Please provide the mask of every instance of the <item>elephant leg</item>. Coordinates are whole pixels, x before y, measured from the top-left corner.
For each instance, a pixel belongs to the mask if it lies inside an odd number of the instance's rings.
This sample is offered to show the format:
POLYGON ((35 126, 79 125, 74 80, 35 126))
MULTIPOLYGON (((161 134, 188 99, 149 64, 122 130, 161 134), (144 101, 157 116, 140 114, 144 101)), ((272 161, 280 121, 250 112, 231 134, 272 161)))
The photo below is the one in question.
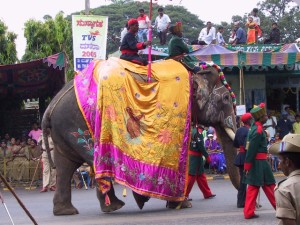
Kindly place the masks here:
POLYGON ((77 214, 79 213, 77 209, 72 205, 71 200, 71 182, 73 175, 75 171, 80 165, 80 164, 72 161, 62 155, 57 151, 56 151, 54 155, 54 161, 56 165, 60 166, 56 168, 57 176, 56 189, 55 194, 53 200, 54 207, 53 210, 53 214, 56 215, 72 215, 77 214))
POLYGON ((107 194, 101 194, 103 193, 99 190, 98 183, 99 182, 95 182, 97 183, 96 194, 97 192, 97 197, 100 203, 100 205, 102 212, 112 212, 117 210, 121 208, 125 205, 125 203, 117 198, 115 194, 114 188, 112 182, 111 184, 111 188, 107 193, 108 196, 110 200, 110 204, 108 205, 105 204, 105 195, 107 194))
POLYGON ((187 200, 183 200, 185 201, 179 202, 167 201, 166 208, 175 209, 191 208, 192 206, 191 202, 187 200))
POLYGON ((140 209, 143 209, 144 204, 149 201, 150 197, 147 197, 139 194, 133 191, 132 191, 134 198, 137 204, 140 209))

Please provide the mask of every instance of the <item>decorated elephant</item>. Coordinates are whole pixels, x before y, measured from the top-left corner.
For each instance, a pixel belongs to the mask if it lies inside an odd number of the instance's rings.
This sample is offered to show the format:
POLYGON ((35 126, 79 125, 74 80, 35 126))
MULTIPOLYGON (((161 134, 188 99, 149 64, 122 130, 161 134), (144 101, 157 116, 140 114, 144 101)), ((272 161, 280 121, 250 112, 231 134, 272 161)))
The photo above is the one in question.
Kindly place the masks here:
MULTIPOLYGON (((140 209, 150 197, 156 197, 168 201, 171 208, 184 205, 184 193, 186 181, 186 174, 191 121, 215 128, 225 153, 227 168, 233 186, 237 188, 239 184, 239 178, 238 171, 233 165, 236 152, 233 146, 233 140, 236 129, 235 118, 235 101, 234 96, 220 68, 216 65, 201 64, 201 72, 193 76, 179 62, 172 60, 159 61, 152 64, 152 76, 147 78, 147 67, 141 66, 115 58, 111 58, 107 60, 95 60, 82 72, 75 76, 74 81, 70 81, 53 99, 45 111, 42 122, 43 133, 50 127, 54 146, 54 162, 57 172, 57 188, 53 199, 54 207, 52 212, 56 215, 69 215, 78 213, 77 209, 71 204, 71 181, 73 173, 82 163, 86 162, 94 168, 98 186, 97 194, 102 212, 110 212, 120 209, 125 203, 116 197, 110 178, 132 189, 140 209), (176 183, 171 181, 172 177, 176 178, 176 183)), ((47 139, 45 139, 46 148, 48 148, 47 139)))

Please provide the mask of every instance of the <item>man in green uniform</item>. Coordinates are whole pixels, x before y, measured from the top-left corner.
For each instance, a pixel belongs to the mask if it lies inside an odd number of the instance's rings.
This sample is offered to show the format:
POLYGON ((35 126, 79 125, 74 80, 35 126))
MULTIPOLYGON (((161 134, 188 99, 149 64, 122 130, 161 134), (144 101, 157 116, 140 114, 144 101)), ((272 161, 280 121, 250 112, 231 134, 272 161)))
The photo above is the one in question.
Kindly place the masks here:
POLYGON ((274 193, 275 184, 275 180, 270 166, 267 160, 267 138, 263 128, 263 124, 265 123, 268 118, 266 111, 265 104, 261 103, 259 106, 255 106, 250 112, 255 121, 252 125, 249 131, 247 145, 246 147, 247 151, 244 166, 245 173, 245 177, 244 181, 248 186, 246 194, 246 198, 244 210, 244 215, 245 219, 257 218, 259 216, 254 213, 255 209, 256 201, 260 187, 263 189, 268 199, 274 208, 276 207, 274 193))
POLYGON ((204 140, 201 129, 193 126, 192 131, 192 137, 190 145, 189 156, 189 169, 188 184, 185 196, 189 201, 189 195, 194 184, 196 180, 198 185, 198 186, 202 192, 205 199, 209 199, 215 197, 216 195, 212 193, 208 185, 206 176, 205 175, 204 170, 204 166, 203 155, 209 163, 210 159, 204 145, 204 140))
POLYGON ((279 225, 293 225, 300 224, 300 165, 300 134, 288 134, 283 138, 282 142, 278 142, 272 145, 269 150, 271 154, 279 155, 280 165, 284 175, 289 176, 284 181, 279 182, 275 189, 276 209, 276 217, 280 220, 279 225))
POLYGON ((172 37, 168 45, 169 58, 171 58, 182 63, 186 68, 188 70, 193 72, 194 73, 198 73, 196 72, 200 71, 200 67, 195 64, 198 64, 198 59, 192 56, 187 55, 185 54, 189 53, 189 48, 187 44, 183 41, 182 36, 182 24, 179 22, 175 23, 177 24, 170 26, 169 30, 172 35, 172 37))

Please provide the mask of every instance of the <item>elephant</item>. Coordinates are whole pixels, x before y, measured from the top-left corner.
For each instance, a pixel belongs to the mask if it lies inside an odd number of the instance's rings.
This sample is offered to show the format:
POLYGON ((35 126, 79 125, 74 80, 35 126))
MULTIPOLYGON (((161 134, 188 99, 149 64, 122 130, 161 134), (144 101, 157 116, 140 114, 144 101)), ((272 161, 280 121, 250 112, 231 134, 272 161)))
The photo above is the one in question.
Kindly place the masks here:
MULTIPOLYGON (((54 144, 54 161, 57 173, 57 185, 53 200, 53 215, 69 215, 78 214, 78 210, 72 205, 71 198, 71 181, 74 171, 86 161, 91 167, 93 164, 93 154, 85 150, 92 147, 93 141, 88 131, 88 127, 78 106, 76 96, 73 79, 71 80, 57 93, 48 106, 43 116, 41 124, 44 136, 47 129, 51 128, 51 134, 54 144), (85 143, 79 145, 70 134, 79 128, 81 129, 80 135, 85 136, 85 143)), ((222 145, 227 162, 227 169, 232 183, 235 188, 238 188, 239 182, 238 170, 233 164, 236 152, 233 146, 233 140, 236 129, 235 111, 233 99, 233 94, 227 84, 223 74, 218 66, 209 66, 207 67, 201 67, 202 69, 199 73, 191 75, 193 92, 192 99, 192 120, 204 125, 214 127, 222 145)), ((111 212, 120 209, 125 203, 117 198, 112 185, 112 187, 108 193, 110 200, 110 205, 106 204, 104 195, 96 188, 96 192, 102 212, 111 212)), ((148 198, 133 193, 139 207, 142 208, 148 198)), ((147 82, 147 77, 138 74, 130 73, 134 78, 147 82)), ((169 208, 177 208, 170 201, 169 208)), ((46 148, 48 149, 47 139, 45 139, 46 148)), ((50 163, 52 161, 50 156, 50 163)))

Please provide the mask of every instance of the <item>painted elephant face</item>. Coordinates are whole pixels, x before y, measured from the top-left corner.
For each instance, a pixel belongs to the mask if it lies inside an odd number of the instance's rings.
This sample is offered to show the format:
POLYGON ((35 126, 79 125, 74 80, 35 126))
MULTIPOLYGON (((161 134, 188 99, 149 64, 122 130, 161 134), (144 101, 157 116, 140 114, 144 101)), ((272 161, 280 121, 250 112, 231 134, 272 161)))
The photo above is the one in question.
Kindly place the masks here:
POLYGON ((227 167, 227 171, 230 177, 232 183, 237 189, 239 186, 239 176, 237 168, 233 164, 236 154, 236 150, 233 145, 234 135, 235 137, 236 125, 234 107, 230 92, 224 85, 220 78, 218 70, 213 67, 209 67, 201 74, 193 75, 193 120, 200 124, 208 126, 213 126, 215 129, 225 155, 227 167))
POLYGON ((205 124, 221 124, 221 126, 231 128, 234 132, 236 127, 235 122, 235 118, 233 104, 232 99, 228 90, 222 83, 219 77, 217 70, 213 68, 207 68, 208 73, 205 73, 201 75, 194 75, 193 80, 193 104, 196 105, 197 111, 196 115, 199 123, 205 124))

